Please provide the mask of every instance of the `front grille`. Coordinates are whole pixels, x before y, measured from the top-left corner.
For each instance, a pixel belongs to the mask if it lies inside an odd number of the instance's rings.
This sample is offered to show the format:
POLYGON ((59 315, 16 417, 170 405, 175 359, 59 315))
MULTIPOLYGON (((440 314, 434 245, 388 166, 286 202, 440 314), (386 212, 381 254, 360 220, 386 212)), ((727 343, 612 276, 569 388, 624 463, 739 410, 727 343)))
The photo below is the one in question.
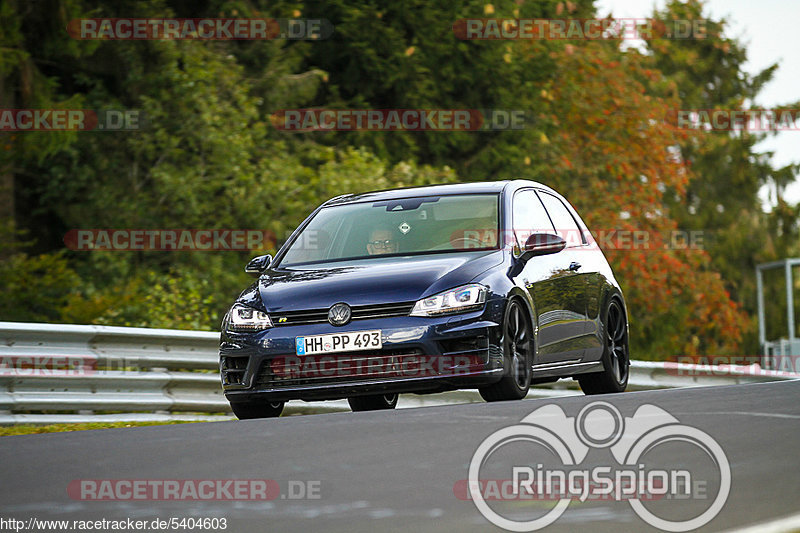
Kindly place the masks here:
POLYGON ((401 348, 403 349, 387 349, 348 353, 305 356, 279 356, 263 362, 255 378, 255 386, 273 388, 315 385, 327 383, 344 383, 360 381, 378 381, 431 372, 428 368, 420 370, 421 350, 417 349, 401 348))
POLYGON ((485 359, 477 354, 451 356, 447 355, 424 355, 421 349, 397 348, 358 352, 335 354, 320 354, 308 356, 279 356, 262 362, 254 382, 255 387, 275 389, 307 386, 349 383, 367 381, 371 382, 413 378, 456 377, 464 377, 485 370, 485 359))
MULTIPOLYGON (((414 306, 415 302, 403 302, 387 304, 369 305, 351 306, 351 321, 364 319, 406 316, 410 313, 414 306)), ((302 325, 320 323, 324 323, 328 321, 328 308, 323 309, 318 309, 282 312, 271 314, 274 325, 279 326, 302 325)))

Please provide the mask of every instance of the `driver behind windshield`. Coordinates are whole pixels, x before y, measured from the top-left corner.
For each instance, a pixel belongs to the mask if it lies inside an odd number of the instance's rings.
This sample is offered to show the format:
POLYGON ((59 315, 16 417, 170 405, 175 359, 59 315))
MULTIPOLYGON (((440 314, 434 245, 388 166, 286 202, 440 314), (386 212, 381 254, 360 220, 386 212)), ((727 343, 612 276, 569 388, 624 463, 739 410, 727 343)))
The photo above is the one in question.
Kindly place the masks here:
POLYGON ((371 231, 366 246, 367 253, 370 255, 379 255, 397 253, 399 249, 395 234, 392 230, 385 228, 376 228, 371 231))

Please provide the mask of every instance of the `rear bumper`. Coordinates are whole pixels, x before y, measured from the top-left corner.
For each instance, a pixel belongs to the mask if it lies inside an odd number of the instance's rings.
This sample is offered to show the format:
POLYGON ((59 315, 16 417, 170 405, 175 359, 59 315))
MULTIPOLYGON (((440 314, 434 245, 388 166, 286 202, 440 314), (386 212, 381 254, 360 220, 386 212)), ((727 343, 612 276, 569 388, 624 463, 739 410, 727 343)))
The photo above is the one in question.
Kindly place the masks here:
POLYGON ((424 393, 486 386, 502 378, 503 366, 499 323, 485 320, 485 311, 469 314, 437 318, 401 317, 355 321, 344 327, 336 328, 327 324, 277 327, 253 334, 235 334, 223 332, 220 350, 221 375, 225 395, 230 402, 340 399, 360 395, 396 393, 424 393), (375 353, 330 354, 316 359, 295 355, 295 337, 302 336, 375 329, 381 329, 383 349, 375 353), (386 363, 405 364, 422 359, 422 365, 402 366, 402 371, 387 371, 386 363), (347 358, 349 366, 341 364, 337 358, 347 358), (358 371, 354 370, 353 361, 359 362, 358 371))

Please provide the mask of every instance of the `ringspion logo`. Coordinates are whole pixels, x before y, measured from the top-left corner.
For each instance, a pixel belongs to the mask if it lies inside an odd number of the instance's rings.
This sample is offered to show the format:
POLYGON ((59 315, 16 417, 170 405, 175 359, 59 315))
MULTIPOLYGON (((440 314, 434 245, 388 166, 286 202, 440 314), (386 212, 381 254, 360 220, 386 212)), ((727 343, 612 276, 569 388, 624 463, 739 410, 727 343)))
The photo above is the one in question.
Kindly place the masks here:
POLYGON ((453 491, 458 498, 470 498, 482 515, 494 525, 510 531, 524 532, 539 530, 555 522, 567 509, 571 502, 600 498, 628 502, 635 513, 649 525, 672 532, 690 531, 706 524, 718 514, 726 503, 731 485, 730 465, 722 448, 710 435, 696 428, 681 423, 666 411, 656 406, 647 404, 640 406, 631 417, 625 417, 609 402, 594 402, 587 405, 574 417, 567 416, 560 406, 552 404, 539 408, 514 425, 497 430, 481 442, 470 461, 467 481, 456 482, 453 491), (514 501, 513 514, 504 514, 509 508, 491 502, 514 501), (673 464, 676 447, 681 460, 680 467, 673 464), (673 455, 659 456, 659 450, 670 449, 673 455), (704 468, 692 470, 686 464, 701 464, 704 468), (548 508, 541 502, 556 502, 548 508), (689 502, 702 505, 689 507, 689 502), (612 460, 603 462, 601 456, 612 460))

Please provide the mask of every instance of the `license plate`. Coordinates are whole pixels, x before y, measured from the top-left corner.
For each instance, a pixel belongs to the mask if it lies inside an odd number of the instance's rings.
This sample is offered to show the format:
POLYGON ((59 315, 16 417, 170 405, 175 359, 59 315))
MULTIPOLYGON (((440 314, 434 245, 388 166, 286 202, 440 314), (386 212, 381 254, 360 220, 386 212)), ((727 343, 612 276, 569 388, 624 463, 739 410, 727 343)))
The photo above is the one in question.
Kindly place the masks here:
POLYGON ((361 331, 311 336, 296 337, 296 354, 302 356, 323 353, 333 353, 349 351, 358 351, 382 348, 382 341, 381 330, 371 330, 369 331, 361 331))

